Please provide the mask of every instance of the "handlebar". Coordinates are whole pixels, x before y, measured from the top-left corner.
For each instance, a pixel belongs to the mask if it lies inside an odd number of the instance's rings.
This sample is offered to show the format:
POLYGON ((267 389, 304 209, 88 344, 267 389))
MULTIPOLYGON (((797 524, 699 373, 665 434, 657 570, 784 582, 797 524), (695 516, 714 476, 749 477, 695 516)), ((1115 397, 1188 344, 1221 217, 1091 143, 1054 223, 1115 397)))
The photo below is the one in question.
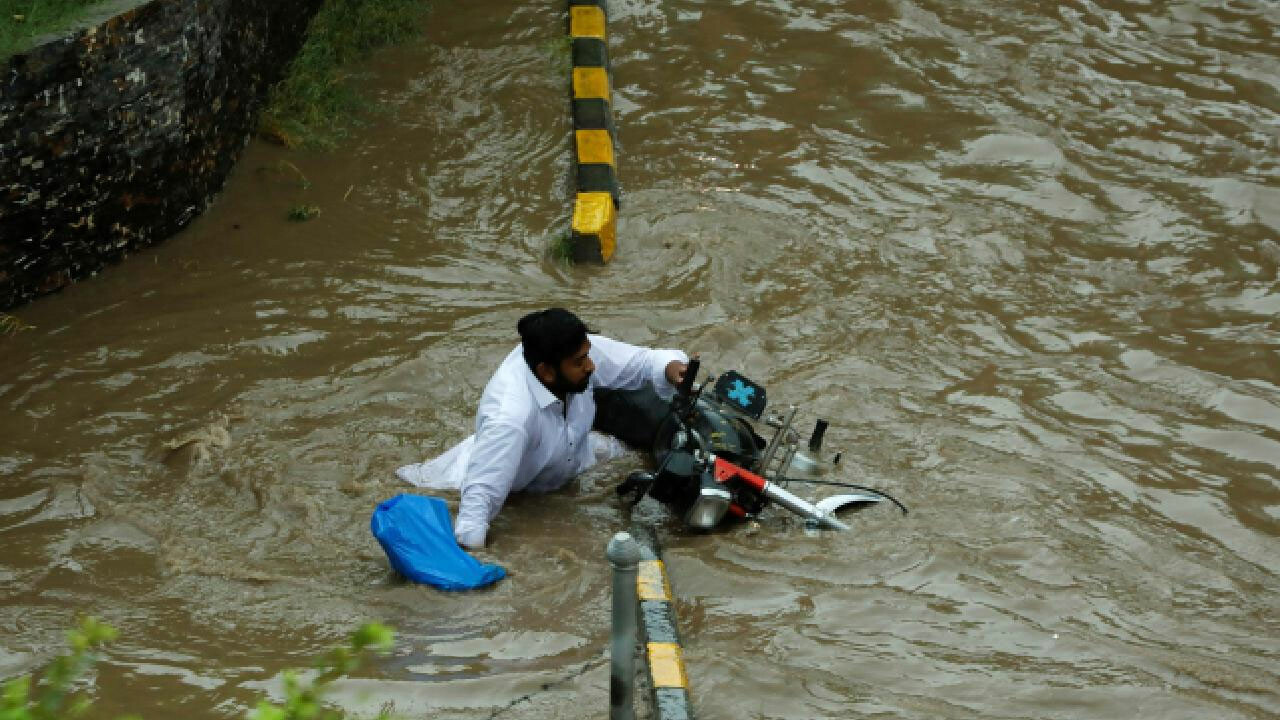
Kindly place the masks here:
POLYGON ((682 380, 676 391, 681 395, 687 397, 692 394, 693 384, 700 367, 700 359, 695 356, 688 363, 682 380))

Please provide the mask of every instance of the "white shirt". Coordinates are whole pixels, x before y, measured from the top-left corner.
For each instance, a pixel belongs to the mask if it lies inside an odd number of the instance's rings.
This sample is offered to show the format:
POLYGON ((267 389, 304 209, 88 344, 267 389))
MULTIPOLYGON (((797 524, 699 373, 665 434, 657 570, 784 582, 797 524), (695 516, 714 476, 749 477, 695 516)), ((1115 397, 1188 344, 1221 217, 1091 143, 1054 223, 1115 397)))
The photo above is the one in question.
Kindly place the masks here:
POLYGON ((597 461, 589 435, 595 415, 593 388, 637 389, 651 382, 662 397, 669 398, 674 390, 666 378, 665 367, 672 361, 687 362, 687 356, 679 350, 641 348, 597 335, 589 335, 590 357, 595 366, 585 393, 567 395, 568 411, 529 369, 519 345, 507 356, 487 384, 477 411, 475 433, 428 464, 403 467, 396 473, 413 484, 438 488, 457 487, 461 492, 461 501, 453 533, 460 544, 471 548, 483 547, 489 526, 511 492, 524 490, 543 492, 557 489, 597 461))

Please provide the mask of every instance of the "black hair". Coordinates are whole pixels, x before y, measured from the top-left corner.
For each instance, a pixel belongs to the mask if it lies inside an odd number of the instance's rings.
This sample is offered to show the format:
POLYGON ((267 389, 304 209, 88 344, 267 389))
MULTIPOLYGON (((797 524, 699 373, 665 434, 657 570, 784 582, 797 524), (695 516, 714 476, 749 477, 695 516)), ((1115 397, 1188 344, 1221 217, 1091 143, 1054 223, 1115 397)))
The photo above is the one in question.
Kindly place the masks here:
POLYGON ((575 314, 563 308, 556 307, 527 314, 518 321, 517 326, 526 362, 536 376, 538 363, 546 362, 558 370, 561 361, 575 354, 587 340, 588 328, 575 314))

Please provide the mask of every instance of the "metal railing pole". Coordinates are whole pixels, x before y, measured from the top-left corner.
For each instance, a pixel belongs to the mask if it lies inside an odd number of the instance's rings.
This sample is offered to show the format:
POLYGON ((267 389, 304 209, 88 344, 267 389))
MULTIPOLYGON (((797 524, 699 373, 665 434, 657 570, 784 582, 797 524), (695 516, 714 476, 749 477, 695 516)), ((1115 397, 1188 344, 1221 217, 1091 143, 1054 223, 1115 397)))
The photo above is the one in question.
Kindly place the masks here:
POLYGON ((637 617, 637 569, 641 556, 639 544, 627 532, 618 532, 607 545, 606 555, 612 567, 613 592, 612 607, 610 706, 610 720, 634 720, 635 649, 637 617))

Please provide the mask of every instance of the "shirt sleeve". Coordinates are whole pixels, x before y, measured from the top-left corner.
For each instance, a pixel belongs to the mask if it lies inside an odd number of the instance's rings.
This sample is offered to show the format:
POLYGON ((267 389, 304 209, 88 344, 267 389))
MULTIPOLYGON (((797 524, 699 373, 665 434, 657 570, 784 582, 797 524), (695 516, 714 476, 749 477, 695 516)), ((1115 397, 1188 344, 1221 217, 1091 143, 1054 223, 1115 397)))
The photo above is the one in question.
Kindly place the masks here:
POLYGON ((646 382, 652 383, 655 389, 663 399, 669 399, 676 389, 667 380, 665 370, 668 364, 673 361, 688 362, 687 354, 679 350, 647 348, 632 345, 598 335, 591 335, 591 356, 596 368, 597 385, 609 389, 631 390, 643 387, 646 382))
POLYGON ((509 422, 498 420, 485 420, 477 430, 474 447, 461 486, 461 499, 454 530, 455 537, 460 545, 470 548, 484 547, 490 523, 500 510, 512 488, 528 436, 524 428, 509 422))

